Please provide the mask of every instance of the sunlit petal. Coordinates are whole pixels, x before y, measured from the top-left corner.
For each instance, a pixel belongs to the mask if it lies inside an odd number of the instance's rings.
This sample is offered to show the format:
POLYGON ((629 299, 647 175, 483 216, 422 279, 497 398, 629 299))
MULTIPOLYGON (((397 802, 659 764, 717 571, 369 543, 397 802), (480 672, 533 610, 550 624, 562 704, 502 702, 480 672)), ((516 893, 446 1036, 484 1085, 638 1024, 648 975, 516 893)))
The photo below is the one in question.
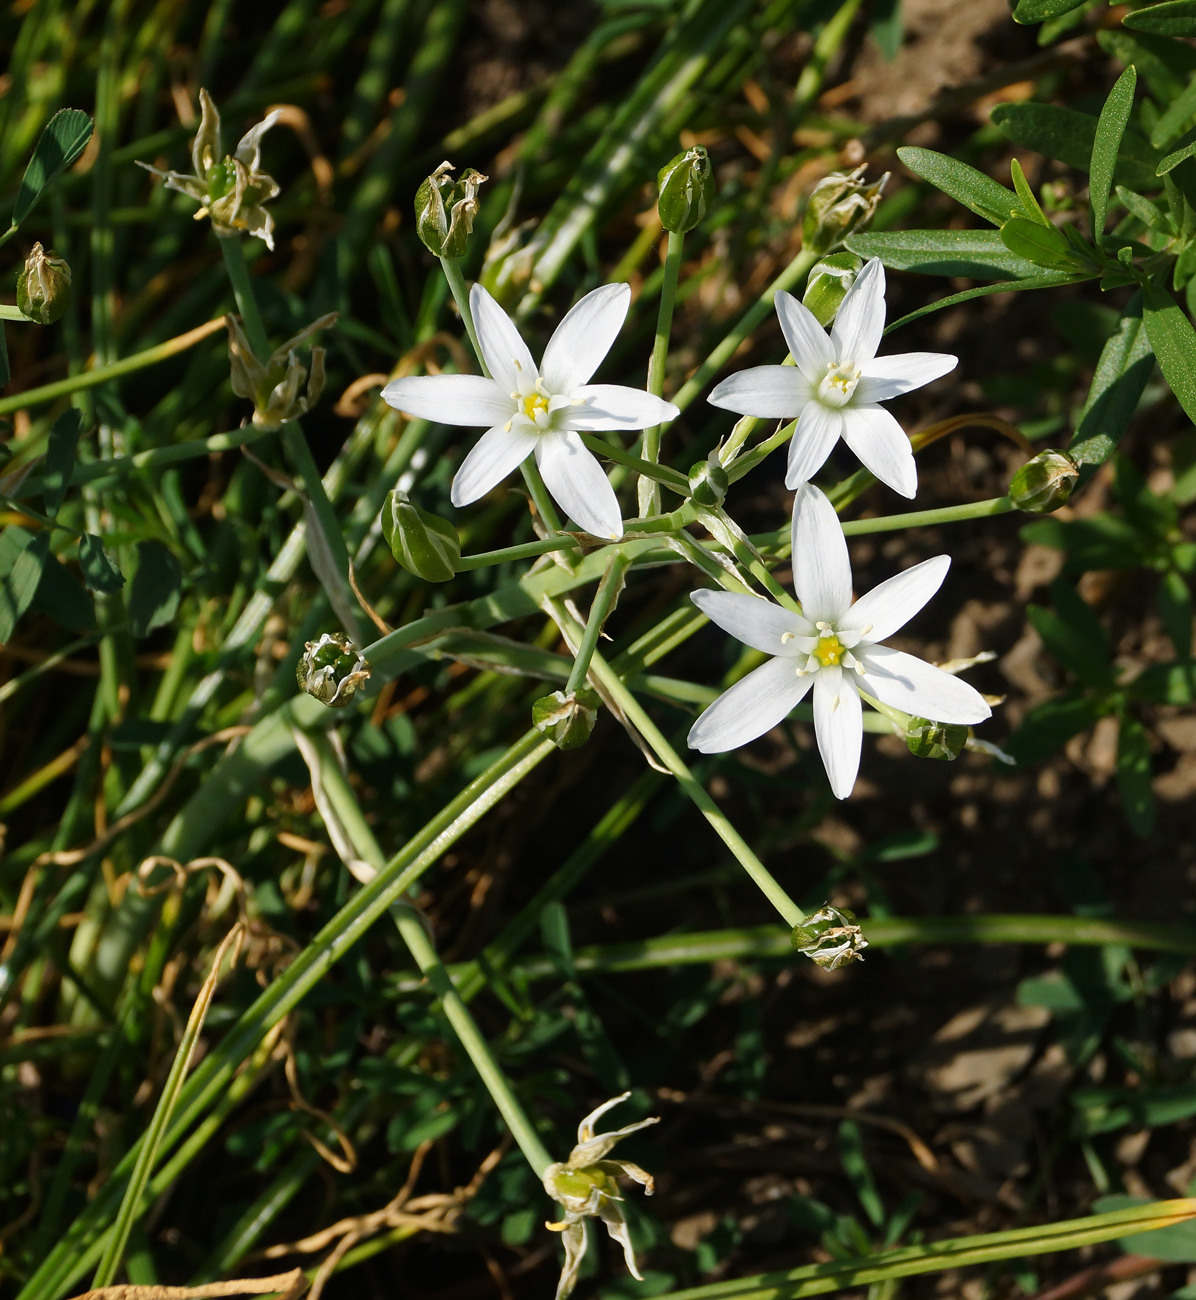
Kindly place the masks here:
POLYGON ((748 743, 770 730, 785 718, 809 691, 813 676, 798 677, 792 659, 776 657, 750 673, 721 695, 703 712, 689 732, 688 747, 704 753, 724 752, 748 743))
POLYGON ((539 438, 537 434, 514 428, 494 427, 485 432, 465 458, 458 470, 451 487, 451 501, 456 506, 462 506, 481 498, 521 463, 536 447, 539 438))
POLYGON ((675 405, 645 391, 626 386, 598 384, 582 386, 573 390, 572 396, 585 404, 562 408, 554 423, 557 428, 591 431, 618 430, 639 430, 671 421, 678 416, 679 410, 675 405))
POLYGON ((561 509, 585 531, 608 540, 618 540, 623 532, 621 513, 615 493, 599 462, 573 432, 554 432, 540 438, 536 451, 537 462, 548 491, 561 509))
POLYGON ((834 795, 841 800, 851 793, 858 772, 862 742, 862 712, 861 701, 851 674, 837 669, 822 669, 815 675, 814 712, 815 729, 819 751, 834 795))
POLYGON ((830 337, 835 359, 841 362, 850 361, 861 367, 874 358, 883 334, 885 317, 885 278, 883 266, 878 258, 873 258, 865 266, 845 296, 836 316, 830 337))
POLYGON ((816 385, 836 358, 828 334, 810 310, 794 296, 784 291, 777 291, 774 303, 785 339, 797 367, 812 385, 816 385))
POLYGON ((881 583, 859 599, 838 622, 841 629, 858 631, 867 643, 884 641, 918 613, 941 586, 950 565, 950 556, 942 555, 924 561, 881 583))
POLYGON ((443 424, 467 426, 488 426, 505 423, 512 415, 515 409, 513 401, 494 381, 481 376, 463 375, 441 375, 437 376, 413 376, 393 380, 382 389, 382 398, 391 406, 412 416, 443 424))
POLYGON ((861 688, 884 703, 911 714, 946 723, 971 724, 980 722, 991 716, 991 710, 978 691, 957 676, 948 673, 914 656, 883 646, 868 646, 856 652, 866 671, 860 683, 861 688))
POLYGON ((861 406, 851 405, 843 409, 843 439, 865 467, 881 481, 903 496, 913 499, 917 489, 917 470, 910 441, 898 422, 889 412, 878 406, 861 406))
POLYGON ((631 294, 629 285, 621 283, 602 286, 588 293, 574 305, 561 321, 545 349, 540 370, 546 388, 553 393, 568 393, 588 382, 610 349, 625 319, 629 307, 631 294))
POLYGON ((481 285, 475 284, 470 293, 470 306, 479 343, 486 365, 494 379, 505 394, 530 392, 534 387, 538 371, 529 351, 510 317, 481 285))
POLYGON ((796 417, 810 400, 812 393, 811 383, 796 366, 765 365, 749 368, 732 375, 718 384, 708 398, 709 403, 719 408, 757 417, 786 419, 796 417))
POLYGON ((812 625, 805 619, 771 601, 752 595, 700 588, 691 593, 691 601, 716 625, 743 643, 771 655, 793 657, 799 653, 793 642, 796 635, 807 637, 815 633, 812 625))
POLYGON ((792 534, 792 558, 795 589, 805 618, 814 623, 825 621, 834 625, 850 606, 852 577, 845 538, 835 510, 825 495, 817 487, 807 483, 798 490, 794 503, 792 534))
POLYGON ((844 424, 842 411, 829 408, 812 399, 803 409, 789 446, 785 483, 787 488, 794 489, 810 479, 822 467, 843 430, 844 424))
POLYGON ((875 358, 861 366, 862 374, 854 394, 855 403, 874 404, 916 389, 952 371, 958 363, 958 358, 949 354, 927 353, 908 353, 875 358))

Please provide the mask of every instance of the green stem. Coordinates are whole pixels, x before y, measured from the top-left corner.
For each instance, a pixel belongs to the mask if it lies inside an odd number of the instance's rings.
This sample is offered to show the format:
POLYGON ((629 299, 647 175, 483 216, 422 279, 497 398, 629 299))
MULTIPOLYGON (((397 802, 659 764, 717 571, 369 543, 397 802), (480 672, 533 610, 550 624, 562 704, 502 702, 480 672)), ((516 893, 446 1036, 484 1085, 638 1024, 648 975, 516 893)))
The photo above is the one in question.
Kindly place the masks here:
MULTIPOLYGON (((397 898, 389 908, 400 934, 419 967, 439 997, 443 1011, 533 1171, 542 1178, 551 1159, 437 953, 420 914, 408 902, 397 898)), ((314 738, 322 760, 318 777, 356 851, 377 872, 385 867, 385 856, 377 842, 355 796, 324 736, 314 738)))
POLYGON ((598 455, 639 473, 642 477, 661 483, 685 497, 689 496, 689 484, 686 476, 666 466, 662 466, 640 458, 613 445, 595 434, 580 432, 579 436, 585 446, 598 455))
POLYGON ((622 552, 616 551, 611 557, 606 571, 592 602, 588 620, 565 689, 566 696, 573 696, 583 685, 604 624, 623 584, 623 577, 630 564, 629 558, 622 552))
POLYGON ((484 376, 491 377, 484 358, 476 332, 469 300, 469 293, 460 266, 460 259, 440 257, 440 262, 454 299, 456 303, 480 369, 484 376))
POLYGON ((18 410, 46 404, 79 391, 94 387, 168 359, 223 328, 223 319, 212 321, 144 351, 100 367, 80 372, 55 382, 0 398, 0 415, 10 414, 18 410))
MULTIPOLYGON (((591 672, 647 743, 661 763, 674 777, 684 792, 696 806, 788 925, 795 926, 805 920, 805 915, 770 873, 669 743, 628 687, 600 655, 594 653, 591 663, 591 672)), ((545 607, 563 631, 567 628, 571 639, 576 639, 583 631, 558 601, 545 600, 545 607)))
POLYGON ((0 304, 0 320, 4 320, 28 323, 36 323, 15 305, 0 304))
MULTIPOLYGON (((667 249, 656 333, 648 373, 648 392, 659 397, 663 396, 668 348, 684 240, 684 232, 669 231, 667 249)), ((638 509, 641 516, 655 515, 660 509, 660 495, 658 486, 652 479, 641 476, 638 485, 638 509)), ((644 460, 651 464, 658 464, 662 425, 645 430, 642 444, 644 460)))
POLYGON ((534 505, 545 528, 551 533, 559 533, 563 531, 563 525, 538 469, 534 456, 529 455, 522 463, 520 468, 534 505))
POLYGON ((218 242, 240 316, 250 345, 257 358, 264 364, 271 353, 267 333, 256 301, 256 297, 243 252, 240 234, 228 236, 218 236, 218 242))
POLYGON ((815 40, 809 57, 796 84, 792 109, 792 119, 796 120, 805 115, 821 91, 828 63, 841 48, 860 4, 860 0, 846 0, 822 29, 815 40))
POLYGON ((456 565, 457 572, 475 570, 560 551, 581 549, 581 543, 571 535, 565 534, 558 537, 550 537, 533 542, 460 557, 456 565))

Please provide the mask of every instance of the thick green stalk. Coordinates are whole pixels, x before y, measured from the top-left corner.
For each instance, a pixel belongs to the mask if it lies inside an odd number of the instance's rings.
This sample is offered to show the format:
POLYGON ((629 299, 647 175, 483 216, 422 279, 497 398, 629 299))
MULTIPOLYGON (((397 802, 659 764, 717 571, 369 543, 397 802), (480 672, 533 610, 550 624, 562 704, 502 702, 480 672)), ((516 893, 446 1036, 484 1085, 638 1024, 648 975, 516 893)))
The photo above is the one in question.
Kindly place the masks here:
POLYGON ((543 525, 551 535, 563 532, 563 524, 557 512, 555 504, 549 494, 540 473, 534 456, 528 456, 522 463, 520 468, 531 498, 543 525))
POLYGON ((476 358, 483 375, 490 377, 476 332, 469 301, 469 292, 461 270, 460 259, 444 257, 440 257, 439 260, 451 292, 460 314, 476 358))
MULTIPOLYGON (((684 243, 684 232, 669 231, 657 326, 648 373, 648 392, 659 397, 663 396, 669 342, 679 273, 684 243)), ((638 511, 641 516, 650 516, 660 512, 660 495, 658 485, 649 478, 641 476, 637 489, 638 511)), ((650 464, 658 464, 662 425, 645 430, 642 443, 643 459, 650 464)))

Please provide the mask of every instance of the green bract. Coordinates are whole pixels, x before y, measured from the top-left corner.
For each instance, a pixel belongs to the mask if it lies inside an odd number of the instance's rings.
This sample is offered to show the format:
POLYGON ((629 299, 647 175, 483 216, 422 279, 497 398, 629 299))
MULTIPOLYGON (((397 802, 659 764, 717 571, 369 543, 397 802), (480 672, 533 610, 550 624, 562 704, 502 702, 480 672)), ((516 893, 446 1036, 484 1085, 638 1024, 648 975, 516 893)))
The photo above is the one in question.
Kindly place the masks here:
POLYGON ((596 693, 588 687, 582 687, 572 694, 560 690, 538 698, 533 704, 532 713, 533 725, 561 750, 573 749, 587 743, 596 722, 600 702, 596 693))
POLYGON ((863 259, 853 252, 841 251, 823 258, 812 268, 802 301, 823 327, 830 327, 847 292, 855 282, 864 264, 863 259))
POLYGON ((955 724, 946 724, 914 716, 907 725, 906 742, 910 753, 916 757, 947 761, 953 761, 964 751, 968 737, 968 727, 955 724))

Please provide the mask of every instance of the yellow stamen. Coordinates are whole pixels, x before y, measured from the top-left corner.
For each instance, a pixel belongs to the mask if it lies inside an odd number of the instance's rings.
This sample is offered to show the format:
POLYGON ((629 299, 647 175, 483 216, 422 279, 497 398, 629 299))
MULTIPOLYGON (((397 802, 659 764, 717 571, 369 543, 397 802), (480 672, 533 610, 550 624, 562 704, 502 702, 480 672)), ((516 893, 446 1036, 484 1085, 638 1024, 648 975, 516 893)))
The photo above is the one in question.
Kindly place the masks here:
POLYGON ((522 398, 521 401, 523 412, 527 418, 535 420, 538 413, 542 412, 547 413, 549 404, 548 400, 542 393, 534 392, 522 398))

